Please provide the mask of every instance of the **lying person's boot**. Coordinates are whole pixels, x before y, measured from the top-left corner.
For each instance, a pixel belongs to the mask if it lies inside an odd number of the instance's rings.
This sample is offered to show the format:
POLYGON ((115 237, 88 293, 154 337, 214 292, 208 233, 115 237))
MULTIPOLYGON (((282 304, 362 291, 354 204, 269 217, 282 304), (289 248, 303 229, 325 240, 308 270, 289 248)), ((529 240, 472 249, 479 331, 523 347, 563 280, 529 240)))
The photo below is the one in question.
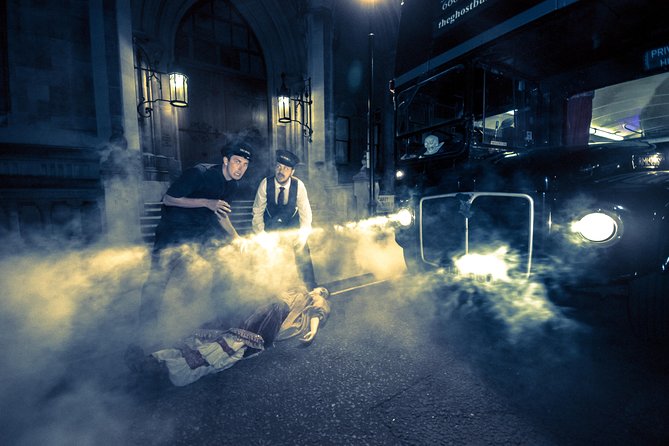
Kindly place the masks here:
POLYGON ((140 347, 135 345, 130 345, 126 350, 124 356, 124 360, 128 368, 134 373, 136 380, 133 386, 150 391, 161 390, 172 386, 169 378, 169 373, 166 365, 151 355, 146 355, 140 347))
POLYGON ((127 347, 127 348, 124 354, 124 361, 127 367, 132 371, 138 373, 142 373, 143 366, 146 356, 142 348, 136 345, 132 344, 127 347))
POLYGON ((136 345, 131 345, 125 350, 124 359, 126 366, 132 371, 144 375, 157 375, 168 374, 168 370, 165 364, 154 357, 154 356, 145 354, 142 348, 136 345))

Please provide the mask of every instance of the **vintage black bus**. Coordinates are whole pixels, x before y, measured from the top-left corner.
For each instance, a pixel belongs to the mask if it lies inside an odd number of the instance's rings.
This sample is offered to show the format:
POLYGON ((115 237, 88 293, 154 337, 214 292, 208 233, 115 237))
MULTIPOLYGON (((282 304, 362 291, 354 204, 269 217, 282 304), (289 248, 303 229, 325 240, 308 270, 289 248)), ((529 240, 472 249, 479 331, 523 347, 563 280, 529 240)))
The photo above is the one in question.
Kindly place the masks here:
POLYGON ((396 234, 410 271, 437 268, 446 272, 490 275, 481 259, 489 255, 504 262, 506 277, 525 277, 569 285, 617 283, 629 294, 630 314, 636 327, 648 337, 667 336, 669 321, 669 26, 661 2, 646 0, 403 0, 395 77, 391 84, 395 107, 396 205, 407 218, 396 234))

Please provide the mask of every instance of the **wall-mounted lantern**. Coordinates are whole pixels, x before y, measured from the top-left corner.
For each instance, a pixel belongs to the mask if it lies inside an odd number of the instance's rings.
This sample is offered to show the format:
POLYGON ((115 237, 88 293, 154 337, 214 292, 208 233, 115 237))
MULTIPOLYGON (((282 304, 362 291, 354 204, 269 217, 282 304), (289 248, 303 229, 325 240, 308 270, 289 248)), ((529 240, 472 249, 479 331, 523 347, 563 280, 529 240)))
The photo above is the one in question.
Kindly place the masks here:
POLYGON ((177 72, 165 73, 148 68, 136 67, 140 74, 145 86, 144 93, 140 98, 137 109, 140 116, 146 118, 150 117, 153 111, 151 104, 159 101, 168 102, 175 107, 188 107, 188 78, 185 74, 177 72), (167 74, 169 81, 169 98, 163 97, 163 76, 167 74))
POLYGON ((303 134, 308 137, 309 142, 312 142, 313 129, 312 128, 312 117, 311 106, 313 102, 311 95, 311 78, 304 79, 302 84, 295 94, 291 96, 291 90, 287 87, 285 79, 286 75, 283 72, 281 75, 282 83, 277 95, 278 118, 278 122, 284 124, 295 122, 299 124, 303 127, 303 134))
POLYGON ((169 72, 170 94, 170 98, 169 100, 170 104, 176 107, 188 107, 188 78, 185 74, 177 72, 169 72))
POLYGON ((145 51, 135 42, 138 53, 136 69, 138 73, 139 86, 141 90, 137 110, 140 117, 147 118, 151 117, 153 110, 152 104, 159 101, 168 102, 175 107, 188 107, 188 76, 182 73, 175 71, 167 73, 161 72, 153 68, 145 51), (164 97, 163 90, 163 86, 164 78, 167 78, 168 86, 168 97, 164 97))

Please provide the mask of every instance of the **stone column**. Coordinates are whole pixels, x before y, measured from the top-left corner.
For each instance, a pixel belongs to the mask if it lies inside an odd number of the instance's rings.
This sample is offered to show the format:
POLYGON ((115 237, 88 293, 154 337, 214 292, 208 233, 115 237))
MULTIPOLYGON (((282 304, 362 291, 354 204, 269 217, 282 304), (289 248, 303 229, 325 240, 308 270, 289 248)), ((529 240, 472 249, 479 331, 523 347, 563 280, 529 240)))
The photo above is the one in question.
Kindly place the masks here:
POLYGON ((333 95, 332 65, 333 59, 332 42, 333 38, 332 25, 332 0, 311 0, 307 18, 307 33, 306 37, 307 57, 307 72, 312 80, 312 95, 313 99, 312 112, 314 134, 308 148, 308 168, 310 201, 315 209, 316 219, 330 221, 333 213, 337 214, 339 211, 326 204, 333 203, 328 194, 328 188, 337 185, 337 172, 334 163, 334 125, 332 99, 333 95))
POLYGON ((107 64, 104 20, 105 20, 102 0, 90 0, 89 5, 90 32, 91 38, 91 55, 94 91, 95 113, 97 124, 97 132, 98 138, 105 140, 111 136, 111 123, 109 93, 109 82, 107 74, 107 64))
POLYGON ((123 128, 112 133, 109 142, 109 160, 114 165, 105 169, 104 174, 106 231, 107 239, 113 243, 137 242, 141 240, 140 213, 141 205, 141 189, 142 171, 136 167, 141 161, 135 85, 134 54, 133 48, 130 0, 116 0, 116 11, 118 46, 119 52, 118 57, 121 86, 119 99, 122 105, 123 128), (120 161, 115 164, 114 158, 120 161), (121 172, 114 171, 121 168, 121 172))

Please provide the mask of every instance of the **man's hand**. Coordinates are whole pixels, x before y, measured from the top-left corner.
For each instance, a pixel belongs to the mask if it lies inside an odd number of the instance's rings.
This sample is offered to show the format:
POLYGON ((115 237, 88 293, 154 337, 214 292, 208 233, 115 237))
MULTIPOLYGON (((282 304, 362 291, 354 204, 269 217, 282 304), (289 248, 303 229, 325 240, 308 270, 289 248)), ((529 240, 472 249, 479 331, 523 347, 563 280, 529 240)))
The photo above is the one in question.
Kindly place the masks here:
POLYGON ((207 201, 207 207, 211 210, 217 215, 221 216, 229 214, 232 210, 230 204, 225 201, 212 199, 207 201))
POLYGON ((234 246, 238 249, 240 253, 244 254, 248 249, 249 243, 250 243, 247 239, 237 236, 232 241, 233 246, 234 246))

